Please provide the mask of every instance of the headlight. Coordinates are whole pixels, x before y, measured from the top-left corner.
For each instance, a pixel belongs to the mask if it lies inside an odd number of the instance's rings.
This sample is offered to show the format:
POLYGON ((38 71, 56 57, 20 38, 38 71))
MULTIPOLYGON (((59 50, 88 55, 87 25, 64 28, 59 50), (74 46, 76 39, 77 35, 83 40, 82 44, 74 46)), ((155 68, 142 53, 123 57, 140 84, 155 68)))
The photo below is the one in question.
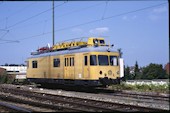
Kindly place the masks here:
POLYGON ((120 74, 119 70, 118 72, 117 70, 117 74, 120 74))
POLYGON ((100 71, 99 74, 102 75, 102 71, 100 71))
POLYGON ((108 72, 108 75, 112 75, 112 71, 110 69, 108 72))

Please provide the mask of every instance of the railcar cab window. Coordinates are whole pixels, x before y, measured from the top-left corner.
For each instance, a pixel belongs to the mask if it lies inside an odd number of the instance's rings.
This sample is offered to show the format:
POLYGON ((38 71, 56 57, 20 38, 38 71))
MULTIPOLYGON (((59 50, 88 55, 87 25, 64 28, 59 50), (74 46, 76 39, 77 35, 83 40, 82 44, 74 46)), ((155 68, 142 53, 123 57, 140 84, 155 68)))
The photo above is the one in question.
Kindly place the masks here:
POLYGON ((100 44, 105 44, 105 41, 104 40, 100 40, 100 44))
POLYGON ((53 59, 53 67, 60 67, 60 59, 56 58, 57 59, 53 59))
POLYGON ((98 59, 99 65, 100 65, 104 66, 109 65, 108 58, 108 56, 106 55, 98 55, 98 59))
POLYGON ((37 61, 32 61, 32 68, 37 68, 38 66, 37 65, 37 61))
POLYGON ((110 65, 113 66, 118 66, 118 57, 116 56, 110 56, 110 65))
POLYGON ((90 55, 90 65, 97 65, 97 62, 96 55, 90 55))
POLYGON ((98 39, 93 39, 93 43, 96 44, 98 44, 98 39))

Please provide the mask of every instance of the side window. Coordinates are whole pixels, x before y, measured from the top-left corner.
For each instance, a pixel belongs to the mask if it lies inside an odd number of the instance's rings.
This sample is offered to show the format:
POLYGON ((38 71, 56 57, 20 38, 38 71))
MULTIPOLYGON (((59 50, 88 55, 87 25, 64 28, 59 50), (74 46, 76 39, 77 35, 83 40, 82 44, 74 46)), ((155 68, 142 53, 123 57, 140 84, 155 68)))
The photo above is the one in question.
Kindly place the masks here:
POLYGON ((70 66, 74 66, 74 57, 68 57, 70 58, 65 58, 65 67, 70 66))
POLYGON ((66 58, 65 59, 65 67, 67 65, 66 58))
POLYGON ((74 57, 70 57, 70 66, 74 66, 74 57))
POLYGON ((118 66, 118 60, 117 56, 110 56, 110 65, 113 66, 118 66))
POLYGON ((74 57, 72 57, 72 66, 74 66, 74 57))
POLYGON ((88 65, 88 61, 87 56, 84 56, 84 65, 87 66, 88 65))
POLYGON ((56 58, 57 59, 53 59, 53 67, 60 67, 60 59, 56 58))
POLYGON ((69 58, 67 58, 67 66, 69 66, 69 58))
POLYGON ((70 66, 72 66, 72 58, 70 56, 70 66))
POLYGON ((37 68, 38 66, 37 65, 37 61, 32 61, 32 68, 37 68))
POLYGON ((90 55, 90 65, 97 65, 97 62, 96 55, 90 55))

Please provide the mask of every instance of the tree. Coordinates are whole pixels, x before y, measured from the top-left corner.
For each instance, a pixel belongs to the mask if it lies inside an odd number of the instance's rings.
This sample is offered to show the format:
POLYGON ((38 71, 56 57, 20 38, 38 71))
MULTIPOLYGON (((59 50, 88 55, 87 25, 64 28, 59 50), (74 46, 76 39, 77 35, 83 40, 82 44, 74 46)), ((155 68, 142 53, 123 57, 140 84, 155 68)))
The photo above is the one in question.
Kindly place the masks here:
POLYGON ((8 66, 8 63, 5 63, 5 66, 8 66))
POLYGON ((139 72, 139 67, 137 62, 137 60, 135 64, 134 75, 134 79, 140 79, 141 74, 139 72))
POLYGON ((125 80, 128 80, 128 75, 129 77, 130 71, 129 67, 128 65, 125 69, 125 80))
POLYGON ((166 74, 165 70, 164 70, 162 65, 160 64, 156 64, 150 63, 149 66, 147 66, 143 68, 143 72, 142 79, 151 79, 149 80, 154 79, 161 79, 166 78, 166 74))
POLYGON ((7 74, 6 70, 1 73, 0 74, 0 83, 6 83, 7 81, 7 74))
POLYGON ((131 74, 130 73, 130 69, 128 65, 125 69, 125 80, 132 80, 133 79, 133 75, 131 74))

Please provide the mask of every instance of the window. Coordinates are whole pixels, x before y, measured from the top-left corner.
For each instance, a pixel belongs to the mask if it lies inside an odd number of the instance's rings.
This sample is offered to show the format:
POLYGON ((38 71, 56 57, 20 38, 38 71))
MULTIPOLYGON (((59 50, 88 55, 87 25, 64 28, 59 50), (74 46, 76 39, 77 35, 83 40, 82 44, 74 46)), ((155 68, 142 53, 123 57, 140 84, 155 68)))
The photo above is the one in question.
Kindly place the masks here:
POLYGON ((60 59, 57 58, 53 60, 53 67, 60 67, 60 59))
POLYGON ((100 40, 100 44, 105 44, 105 41, 104 40, 100 40))
POLYGON ((88 61, 87 56, 84 56, 84 65, 87 66, 88 65, 88 61))
POLYGON ((32 68, 37 68, 37 61, 32 61, 32 68))
POLYGON ((65 58, 68 60, 66 60, 67 62, 67 66, 69 66, 69 58, 65 58))
POLYGON ((70 66, 72 66, 72 58, 70 56, 70 66))
POLYGON ((104 66, 109 65, 108 58, 108 56, 106 55, 98 55, 98 57, 99 65, 100 65, 104 66))
POLYGON ((113 66, 118 66, 118 60, 117 56, 110 56, 110 65, 113 66))
POLYGON ((70 66, 74 66, 74 57, 70 57, 70 66))
POLYGON ((93 39, 93 43, 96 44, 98 44, 98 39, 93 39))
POLYGON ((90 65, 97 65, 97 62, 96 55, 90 55, 90 65))
POLYGON ((66 58, 65 59, 65 67, 67 65, 66 58))
POLYGON ((72 66, 74 66, 74 57, 72 57, 72 66))
POLYGON ((69 66, 69 62, 70 64, 69 59, 70 58, 65 58, 65 65, 66 67, 69 66))

